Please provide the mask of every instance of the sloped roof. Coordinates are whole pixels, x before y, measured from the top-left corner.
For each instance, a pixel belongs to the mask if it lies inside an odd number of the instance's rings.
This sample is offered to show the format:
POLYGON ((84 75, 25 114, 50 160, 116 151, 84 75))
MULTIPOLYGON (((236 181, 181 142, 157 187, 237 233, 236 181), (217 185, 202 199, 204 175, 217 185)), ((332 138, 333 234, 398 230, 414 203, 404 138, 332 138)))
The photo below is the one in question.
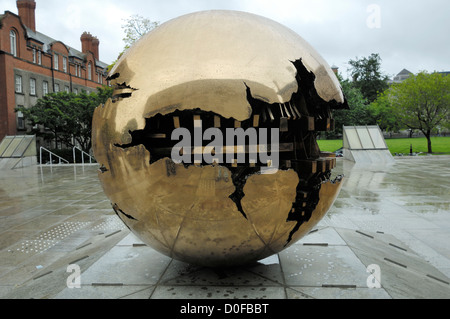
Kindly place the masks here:
POLYGON ((404 69, 399 73, 397 74, 398 76, 401 75, 408 75, 413 73, 409 71, 410 70, 404 69))
MULTIPOLYGON (((22 25, 25 29, 27 33, 27 37, 32 39, 43 44, 43 50, 47 52, 50 48, 51 44, 59 41, 44 34, 37 31, 34 31, 26 26, 22 22, 22 25)), ((68 48, 70 57, 75 57, 81 60, 85 60, 86 54, 85 54, 76 49, 64 44, 68 48)), ((0 14, 0 26, 3 19, 8 13, 20 19, 20 16, 10 11, 6 11, 2 14, 0 14)), ((98 60, 96 60, 96 65, 102 68, 107 68, 108 64, 98 60)))
MULTIPOLYGON (((46 51, 50 50, 50 46, 55 42, 59 42, 56 40, 44 34, 37 31, 34 31, 27 27, 26 27, 28 39, 29 38, 33 39, 43 44, 43 50, 46 51)), ((70 57, 75 57, 81 60, 84 60, 86 56, 87 55, 67 45, 65 46, 68 48, 70 57)), ((107 68, 108 64, 98 60, 96 60, 96 65, 103 68, 107 68)))

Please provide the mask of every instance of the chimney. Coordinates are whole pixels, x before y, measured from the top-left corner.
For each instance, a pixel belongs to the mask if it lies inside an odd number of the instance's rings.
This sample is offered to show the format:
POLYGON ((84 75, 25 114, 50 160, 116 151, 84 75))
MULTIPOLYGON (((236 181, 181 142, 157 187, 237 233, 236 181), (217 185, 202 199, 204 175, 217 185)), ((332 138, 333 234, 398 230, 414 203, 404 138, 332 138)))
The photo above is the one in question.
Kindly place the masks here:
POLYGON ((90 33, 86 32, 84 32, 81 36, 80 38, 82 46, 82 53, 87 53, 90 51, 92 51, 92 36, 90 33))
POLYGON ((99 43, 100 43, 97 37, 92 36, 89 32, 84 32, 81 36, 80 38, 82 46, 82 53, 87 54, 85 53, 92 52, 96 60, 99 60, 99 43))
POLYGON ((338 67, 334 65, 331 67, 331 68, 333 72, 337 75, 338 75, 338 73, 339 67, 338 67))
POLYGON ((33 0, 17 0, 16 3, 20 17, 25 26, 29 28, 35 32, 36 31, 35 22, 35 16, 36 2, 33 0))
POLYGON ((92 51, 96 60, 99 60, 99 44, 100 42, 98 38, 97 37, 93 37, 92 42, 92 51))

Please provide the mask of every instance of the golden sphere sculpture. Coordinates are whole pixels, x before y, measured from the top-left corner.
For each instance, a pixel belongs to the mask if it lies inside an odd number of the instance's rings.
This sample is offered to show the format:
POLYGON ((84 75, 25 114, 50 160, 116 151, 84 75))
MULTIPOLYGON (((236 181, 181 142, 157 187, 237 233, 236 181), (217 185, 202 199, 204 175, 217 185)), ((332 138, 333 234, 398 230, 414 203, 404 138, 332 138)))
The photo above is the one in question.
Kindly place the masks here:
POLYGON ((319 222, 329 209, 340 191, 342 180, 341 175, 331 181, 331 171, 337 162, 333 154, 321 152, 316 142, 317 132, 334 130, 333 109, 349 108, 337 78, 327 63, 305 40, 288 28, 267 18, 244 12, 216 10, 193 13, 176 18, 161 25, 143 37, 121 57, 109 74, 109 79, 114 87, 113 97, 95 110, 93 121, 93 151, 100 166, 99 175, 105 194, 111 201, 114 210, 131 231, 144 242, 163 254, 184 262, 211 267, 240 265, 255 262, 279 252, 304 236, 319 222))

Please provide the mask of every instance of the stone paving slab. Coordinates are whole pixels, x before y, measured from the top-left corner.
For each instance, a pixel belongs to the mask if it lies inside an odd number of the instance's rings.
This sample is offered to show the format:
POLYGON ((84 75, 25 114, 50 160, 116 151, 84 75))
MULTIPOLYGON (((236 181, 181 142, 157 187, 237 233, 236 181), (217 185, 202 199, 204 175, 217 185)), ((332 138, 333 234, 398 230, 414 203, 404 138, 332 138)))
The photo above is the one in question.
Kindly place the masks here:
POLYGON ((97 167, 31 167, 0 173, 0 299, 50 298, 65 299, 257 299, 348 299, 449 298, 450 277, 450 210, 449 156, 411 159, 397 159, 394 165, 387 167, 359 167, 339 159, 335 174, 345 174, 343 188, 334 206, 312 232, 285 250, 260 262, 245 267, 214 269, 194 266, 171 259, 146 246, 124 226, 112 210, 109 201, 104 195, 97 177, 97 167), (80 270, 81 288, 68 288, 68 265, 77 264, 80 270), (368 270, 375 264, 381 271, 380 288, 370 288, 369 283, 376 283, 368 270))

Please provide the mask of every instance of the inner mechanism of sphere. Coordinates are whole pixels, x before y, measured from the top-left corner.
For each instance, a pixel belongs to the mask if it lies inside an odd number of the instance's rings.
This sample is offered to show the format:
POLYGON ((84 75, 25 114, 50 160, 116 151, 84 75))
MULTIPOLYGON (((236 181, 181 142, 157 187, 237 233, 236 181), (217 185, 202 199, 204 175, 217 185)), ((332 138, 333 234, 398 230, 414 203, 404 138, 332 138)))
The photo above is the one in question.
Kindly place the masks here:
MULTIPOLYGON (((201 121, 204 130, 211 127, 223 130, 224 137, 226 128, 256 128, 279 129, 280 135, 278 155, 280 171, 293 169, 299 176, 295 201, 286 217, 286 222, 296 222, 286 238, 285 246, 289 244, 295 234, 303 223, 308 221, 319 202, 321 185, 326 182, 336 183, 341 181, 342 176, 338 176, 335 180, 330 181, 332 169, 336 166, 336 159, 333 153, 321 152, 315 140, 319 131, 334 131, 334 121, 331 110, 346 107, 346 103, 340 104, 335 101, 327 102, 320 98, 314 87, 315 74, 307 71, 301 60, 292 62, 297 71, 298 92, 293 94, 291 100, 286 103, 276 103, 270 104, 260 99, 253 98, 250 86, 245 85, 246 89, 247 99, 252 108, 252 115, 248 120, 238 121, 232 118, 225 118, 213 112, 206 112, 199 109, 178 111, 163 115, 159 114, 146 119, 146 127, 142 130, 128 131, 132 138, 131 143, 114 145, 123 149, 143 145, 151 154, 149 166, 164 158, 168 178, 177 174, 177 167, 171 159, 171 152, 177 141, 171 140, 171 134, 173 130, 181 127, 186 128, 194 135, 195 123, 201 121)), ((224 162, 219 165, 224 166, 231 172, 231 176, 217 176, 217 178, 231 179, 235 187, 235 191, 229 196, 242 216, 247 220, 247 215, 242 206, 241 202, 245 195, 243 190, 249 176, 260 173, 261 167, 267 166, 267 162, 256 161, 250 161, 250 147, 247 143, 240 151, 236 149, 236 156, 245 154, 246 158, 244 162, 235 160, 232 164, 224 162)), ((113 97, 115 102, 132 96, 131 88, 124 83, 117 86, 121 93, 113 97), (129 89, 123 94, 124 87, 129 89)), ((203 166, 210 165, 210 163, 194 161, 195 150, 191 150, 192 158, 183 165, 186 169, 189 165, 203 166)), ((117 214, 129 218, 135 218, 120 210, 115 203, 114 208, 117 214)), ((112 78, 120 76, 116 73, 112 78)))

